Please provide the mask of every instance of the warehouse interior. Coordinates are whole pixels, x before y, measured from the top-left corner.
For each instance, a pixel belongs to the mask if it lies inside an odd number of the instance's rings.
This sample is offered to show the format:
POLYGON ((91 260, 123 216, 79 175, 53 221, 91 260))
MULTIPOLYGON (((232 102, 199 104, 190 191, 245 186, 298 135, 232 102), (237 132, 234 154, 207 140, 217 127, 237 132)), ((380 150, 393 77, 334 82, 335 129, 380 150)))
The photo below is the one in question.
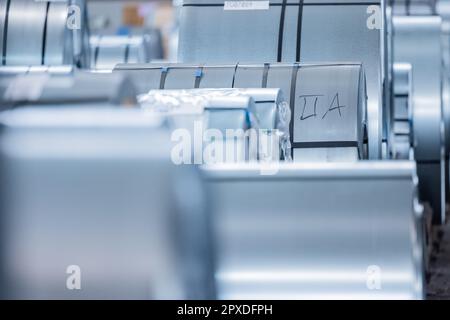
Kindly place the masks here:
POLYGON ((0 0, 0 295, 0 299, 277 300, 450 300, 450 226, 447 222, 450 199, 450 0, 0 0))

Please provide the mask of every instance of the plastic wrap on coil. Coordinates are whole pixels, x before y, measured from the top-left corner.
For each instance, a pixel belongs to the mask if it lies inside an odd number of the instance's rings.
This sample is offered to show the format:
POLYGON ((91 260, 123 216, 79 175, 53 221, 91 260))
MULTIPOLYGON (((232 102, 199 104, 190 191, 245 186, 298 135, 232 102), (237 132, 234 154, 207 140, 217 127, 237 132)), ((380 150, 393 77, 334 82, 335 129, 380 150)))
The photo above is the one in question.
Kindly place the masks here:
POLYGON ((155 90, 148 93, 147 97, 140 97, 141 106, 149 112, 166 114, 174 130, 172 134, 172 141, 180 140, 180 145, 174 146, 174 150, 182 149, 182 160, 172 160, 179 164, 184 163, 205 164, 256 161, 258 157, 258 138, 257 134, 258 124, 251 111, 251 105, 255 102, 248 96, 225 97, 212 97, 205 94, 201 95, 182 90, 172 92, 155 90))
POLYGON ((199 89, 177 90, 152 90, 138 97, 138 102, 146 109, 158 112, 168 112, 172 114, 191 114, 195 113, 200 114, 206 109, 211 108, 236 108, 243 104, 238 99, 244 97, 249 97, 253 100, 249 105, 250 127, 254 129, 258 129, 259 142, 259 160, 275 160, 274 155, 270 150, 278 145, 279 158, 290 161, 292 160, 289 128, 291 116, 291 113, 289 105, 282 95, 280 89, 234 89, 222 88, 220 89, 199 89), (270 100, 266 98, 270 95, 270 100))
POLYGON ((146 94, 138 95, 138 101, 144 109, 153 112, 157 112, 175 114, 201 114, 208 104, 208 100, 206 96, 202 95, 194 95, 187 92, 188 90, 167 91, 157 90, 151 90, 146 94))

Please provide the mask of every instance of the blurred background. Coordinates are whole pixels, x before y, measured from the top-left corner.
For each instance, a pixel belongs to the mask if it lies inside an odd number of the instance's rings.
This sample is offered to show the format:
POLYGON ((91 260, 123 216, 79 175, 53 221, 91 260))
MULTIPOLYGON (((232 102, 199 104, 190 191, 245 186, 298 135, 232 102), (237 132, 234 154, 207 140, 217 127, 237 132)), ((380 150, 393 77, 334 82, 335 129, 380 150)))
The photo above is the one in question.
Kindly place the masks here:
POLYGON ((162 38, 163 60, 176 61, 177 53, 178 31, 178 8, 182 0, 147 0, 135 1, 113 0, 88 0, 88 6, 89 22, 91 34, 114 35, 129 35, 140 34, 146 30, 152 30, 160 33, 162 38))

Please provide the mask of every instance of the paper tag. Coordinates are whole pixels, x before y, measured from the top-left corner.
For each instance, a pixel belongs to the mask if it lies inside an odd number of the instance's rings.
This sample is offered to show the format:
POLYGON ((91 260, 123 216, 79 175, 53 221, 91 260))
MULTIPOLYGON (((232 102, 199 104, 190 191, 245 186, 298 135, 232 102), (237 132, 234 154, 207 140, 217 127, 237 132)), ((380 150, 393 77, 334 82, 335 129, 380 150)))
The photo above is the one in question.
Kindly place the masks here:
POLYGON ((269 6, 270 1, 225 1, 224 4, 224 10, 268 10, 270 5, 269 6))

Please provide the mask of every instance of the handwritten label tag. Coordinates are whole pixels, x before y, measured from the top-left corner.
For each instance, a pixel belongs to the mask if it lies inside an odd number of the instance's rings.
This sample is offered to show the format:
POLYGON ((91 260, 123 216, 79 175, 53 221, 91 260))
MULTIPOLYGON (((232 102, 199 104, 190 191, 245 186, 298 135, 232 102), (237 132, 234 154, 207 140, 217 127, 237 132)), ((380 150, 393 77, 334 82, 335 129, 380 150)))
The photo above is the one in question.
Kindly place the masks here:
POLYGON ((270 5, 269 6, 270 1, 225 1, 224 4, 224 10, 233 10, 237 11, 244 10, 268 10, 270 5))

